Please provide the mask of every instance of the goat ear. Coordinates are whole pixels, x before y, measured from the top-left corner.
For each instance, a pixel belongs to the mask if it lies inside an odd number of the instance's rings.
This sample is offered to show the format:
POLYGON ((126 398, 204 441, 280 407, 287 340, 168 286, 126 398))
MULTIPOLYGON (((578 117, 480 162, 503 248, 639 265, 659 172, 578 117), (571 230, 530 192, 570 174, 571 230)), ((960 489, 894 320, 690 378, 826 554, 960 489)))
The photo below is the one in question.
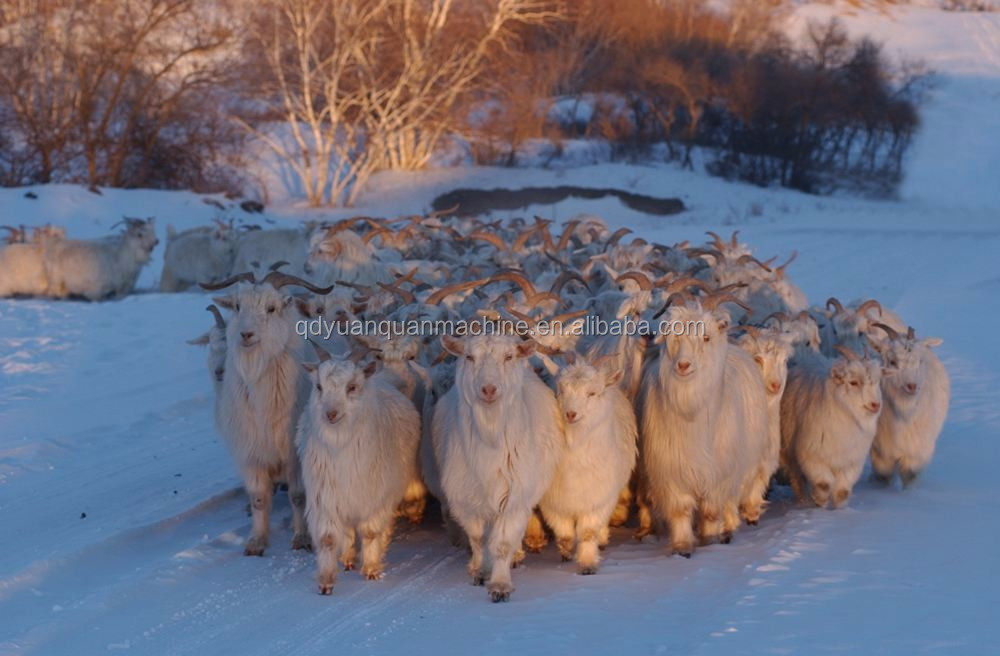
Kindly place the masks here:
POLYGON ((523 341, 517 344, 516 348, 518 356, 522 358, 531 356, 535 351, 535 342, 529 340, 527 341, 523 341))
POLYGON ((444 349, 453 355, 460 356, 464 354, 464 344, 463 340, 447 334, 443 334, 441 337, 441 343, 444 349))
POLYGON ((611 387, 617 385, 622 379, 624 375, 624 371, 621 368, 617 368, 613 370, 606 373, 605 381, 607 387, 611 387))
POLYGON ((943 343, 943 339, 939 338, 927 338, 923 340, 923 344, 928 347, 938 347, 943 343))
POLYGON ((378 364, 374 361, 372 361, 363 368, 363 372, 366 378, 372 376, 375 372, 378 364))
POLYGON ((234 308, 235 302, 232 296, 228 295, 222 296, 212 297, 213 302, 217 305, 228 310, 232 310, 234 308))
POLYGON ((307 373, 312 374, 316 372, 318 367, 318 363, 308 363, 304 362, 300 364, 307 373))
POLYGON ((209 333, 207 332, 200 336, 191 340, 187 340, 187 344, 199 346, 207 345, 209 342, 209 333))

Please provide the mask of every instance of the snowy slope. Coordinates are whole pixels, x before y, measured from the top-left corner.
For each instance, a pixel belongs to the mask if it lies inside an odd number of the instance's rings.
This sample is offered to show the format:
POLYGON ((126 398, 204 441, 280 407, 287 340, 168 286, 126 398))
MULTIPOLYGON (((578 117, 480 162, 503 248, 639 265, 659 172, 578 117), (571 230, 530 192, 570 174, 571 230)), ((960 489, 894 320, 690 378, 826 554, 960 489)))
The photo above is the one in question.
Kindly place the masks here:
MULTIPOLYGON (((986 100, 962 86, 962 67, 944 74, 934 102, 953 111, 929 112, 901 203, 816 197, 725 182, 669 167, 610 165, 551 170, 453 169, 378 177, 356 211, 388 216, 425 210, 437 194, 453 188, 566 184, 613 186, 644 194, 682 197, 691 210, 675 217, 655 218, 624 209, 617 200, 577 201, 501 215, 537 213, 562 221, 579 211, 592 212, 656 241, 700 240, 705 230, 736 230, 764 256, 800 251, 790 273, 813 300, 875 296, 904 316, 921 334, 945 338, 940 352, 952 376, 953 401, 935 460, 915 486, 905 492, 861 483, 847 510, 834 512, 798 507, 783 493, 758 527, 741 529, 733 544, 704 547, 690 560, 665 557, 666 544, 616 531, 598 576, 581 577, 550 548, 513 574, 517 590, 509 604, 489 605, 484 590, 468 585, 464 557, 433 522, 401 529, 389 552, 385 580, 365 583, 355 574, 342 575, 332 598, 315 595, 312 556, 288 551, 290 511, 282 494, 278 498, 272 547, 263 559, 241 556, 249 525, 237 475, 212 426, 211 390, 200 350, 183 343, 210 326, 206 295, 143 293, 110 304, 0 300, 0 654, 354 654, 575 653, 790 654, 825 652, 983 654, 1000 653, 1000 640, 993 625, 1000 594, 996 544, 1000 534, 1000 351, 992 328, 1000 319, 1000 195, 995 184, 998 141, 961 126, 961 117, 985 130, 997 125, 986 100)), ((167 222, 183 228, 217 216, 281 222, 350 214, 348 210, 313 212, 287 203, 254 217, 228 204, 221 212, 193 193, 107 190, 99 196, 73 186, 36 187, 37 201, 23 197, 26 190, 0 190, 0 223, 63 223, 76 235, 102 235, 121 215, 156 216, 161 236, 167 222)), ((970 56, 971 39, 961 37, 953 21, 972 21, 996 42, 1000 30, 995 15, 957 15, 906 7, 887 19, 860 13, 849 25, 875 27, 892 42, 944 63, 970 56)), ((139 285, 151 288, 159 273, 162 243, 139 285)), ((983 87, 998 88, 1000 73, 982 68, 983 87)))

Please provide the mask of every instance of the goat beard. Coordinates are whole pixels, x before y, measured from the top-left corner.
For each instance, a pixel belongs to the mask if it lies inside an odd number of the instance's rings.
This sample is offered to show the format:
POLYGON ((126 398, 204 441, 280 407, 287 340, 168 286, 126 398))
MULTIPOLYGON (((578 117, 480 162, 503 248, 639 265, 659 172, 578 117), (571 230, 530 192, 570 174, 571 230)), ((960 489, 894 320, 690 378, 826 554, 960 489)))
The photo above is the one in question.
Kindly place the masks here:
POLYGON ((249 350, 239 346, 235 347, 234 359, 235 369, 242 380, 248 384, 251 384, 257 381, 263 376, 266 369, 271 360, 270 354, 264 352, 262 343, 259 343, 249 350))

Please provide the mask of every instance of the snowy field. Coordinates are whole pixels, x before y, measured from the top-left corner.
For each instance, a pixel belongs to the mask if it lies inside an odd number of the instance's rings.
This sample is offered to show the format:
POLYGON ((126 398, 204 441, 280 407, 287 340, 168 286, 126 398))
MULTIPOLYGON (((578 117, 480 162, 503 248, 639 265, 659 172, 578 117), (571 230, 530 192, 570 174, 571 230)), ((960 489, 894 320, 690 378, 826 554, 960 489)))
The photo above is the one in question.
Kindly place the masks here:
MULTIPOLYGON (((996 621, 1000 590, 1000 342, 995 338, 1000 290, 1000 14, 951 14, 908 8, 887 17, 865 14, 848 19, 851 30, 871 29, 892 48, 924 57, 940 74, 899 202, 819 197, 729 183, 672 167, 609 165, 542 170, 463 168, 378 177, 355 211, 386 216, 424 211, 437 194, 454 188, 562 184, 609 187, 683 199, 690 211, 673 217, 653 217, 625 209, 617 200, 573 201, 498 216, 538 214, 561 221, 585 210, 656 242, 701 241, 705 230, 740 233, 762 258, 800 252, 788 273, 814 301, 875 297, 899 313, 923 335, 944 338, 939 352, 952 377, 952 404, 935 459, 917 483, 908 490, 878 488, 863 478, 845 511, 798 507, 783 489, 758 527, 741 529, 732 544, 700 548, 690 560, 666 556, 666 543, 651 537, 637 544, 628 530, 615 531, 599 575, 583 578, 550 547, 513 573, 517 590, 509 604, 490 604, 483 589, 468 584, 464 553, 452 547, 434 520, 415 528, 401 525, 381 582, 343 573, 331 598, 315 594, 313 556, 290 550, 290 510, 283 494, 277 497, 271 548, 263 559, 241 555, 250 524, 238 476, 212 425, 212 395, 202 350, 184 344, 211 325, 204 294, 140 293, 110 304, 0 300, 0 655, 12 654, 537 654, 607 654, 1000 653, 996 621)), ((0 223, 59 223, 78 236, 102 235, 122 216, 156 216, 161 241, 168 222, 181 229, 219 216, 262 220, 231 207, 222 212, 193 193, 34 187, 38 200, 24 198, 25 189, 0 189, 0 223)), ((277 223, 352 214, 304 210, 283 201, 263 215, 277 223)), ((162 242, 139 287, 154 288, 162 262, 162 242)))

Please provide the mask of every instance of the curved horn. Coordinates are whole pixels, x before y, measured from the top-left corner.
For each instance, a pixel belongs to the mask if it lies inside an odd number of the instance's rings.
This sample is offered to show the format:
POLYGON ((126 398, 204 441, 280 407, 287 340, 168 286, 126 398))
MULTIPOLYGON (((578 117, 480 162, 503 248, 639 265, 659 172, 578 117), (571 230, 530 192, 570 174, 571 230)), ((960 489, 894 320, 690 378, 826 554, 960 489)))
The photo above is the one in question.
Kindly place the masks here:
POLYGON ((715 260, 715 264, 722 262, 725 258, 719 250, 702 248, 689 248, 684 251, 690 258, 699 257, 707 255, 713 257, 715 260))
POLYGON ((877 309, 880 317, 883 313, 883 309, 879 302, 873 299, 865 300, 861 305, 859 305, 856 311, 859 314, 866 314, 867 310, 873 307, 877 309))
POLYGON ((701 304, 708 310, 713 311, 721 304, 725 302, 736 304, 745 310, 751 316, 753 312, 752 308, 736 297, 730 294, 714 294, 703 299, 701 304))
POLYGON ((711 291, 708 285, 704 281, 688 276, 686 276, 661 285, 659 280, 656 286, 665 288, 668 294, 685 290, 690 287, 696 287, 707 293, 711 291))
POLYGON ((465 238, 468 240, 481 240, 489 243, 500 251, 507 251, 508 249, 507 245, 498 234, 478 231, 470 234, 465 238))
POLYGON ((900 335, 896 330, 889 326, 883 323, 879 322, 873 322, 871 325, 884 331, 888 336, 891 340, 896 341, 900 339, 900 335))
POLYGON ((397 296, 406 304, 411 304, 416 302, 416 298, 414 294, 395 285, 391 285, 380 282, 377 282, 378 286, 384 290, 389 292, 397 296))
POLYGON ((915 335, 915 331, 913 327, 912 326, 908 326, 907 337, 907 339, 911 340, 916 339, 915 335))
POLYGON ((571 220, 564 225, 564 229, 555 247, 557 251, 561 251, 565 249, 570 239, 576 228, 581 222, 578 220, 571 220))
POLYGON ((281 260, 273 263, 267 268, 271 272, 278 271, 281 267, 286 266, 291 264, 287 261, 281 260))
POLYGON ((512 251, 519 252, 524 248, 528 240, 538 231, 538 227, 537 226, 526 229, 519 234, 511 248, 512 251))
POLYGON ((735 249, 738 245, 738 238, 739 230, 735 230, 732 234, 730 242, 730 246, 735 249))
POLYGON ((261 282, 270 284, 273 288, 278 289, 288 285, 293 285, 300 286, 314 293, 322 295, 328 294, 334 287, 334 285, 322 288, 300 278, 299 277, 277 271, 271 271, 261 282))
POLYGON ((214 304, 210 304, 206 309, 212 313, 214 317, 216 326, 221 329, 226 330, 226 324, 218 307, 214 304))
POLYGON ((236 274, 216 283, 199 283, 199 286, 206 290, 212 291, 222 289, 243 281, 252 283, 256 283, 255 277, 253 272, 242 272, 244 273, 236 274))
POLYGON ((663 306, 654 314, 652 318, 655 319, 659 318, 675 301, 687 302, 693 299, 693 297, 685 292, 676 292, 669 295, 663 306))
POLYGON ((459 292, 474 288, 487 283, 490 279, 479 279, 457 283, 440 288, 427 297, 424 303, 428 305, 437 305, 446 297, 459 292))
POLYGON ((712 243, 715 249, 721 251, 726 250, 726 245, 721 238, 716 232, 710 231, 706 231, 706 234, 712 237, 712 243))
POLYGON ((630 228, 622 227, 617 230, 610 236, 605 244, 604 248, 605 252, 609 248, 617 245, 621 238, 628 234, 633 232, 630 228))
POLYGON ((797 251, 794 250, 788 260, 781 265, 775 268, 774 271, 779 279, 783 278, 785 269, 797 258, 797 251))
POLYGON ((362 238, 363 243, 368 244, 373 239, 377 236, 385 234, 391 234, 389 230, 383 227, 379 227, 372 230, 363 235, 362 238))
POLYGON ((757 265, 761 268, 771 273, 771 269, 764 263, 755 257, 749 254, 745 254, 738 258, 736 264, 739 265, 744 265, 748 263, 748 262, 752 262, 757 265))
POLYGON ((312 346, 320 362, 328 361, 333 359, 330 353, 321 346, 311 338, 307 338, 307 340, 312 346))
POLYGON ((849 361, 856 361, 860 359, 858 355, 853 351, 849 349, 842 345, 835 345, 834 350, 838 352, 844 358, 849 361))
POLYGON ((519 286, 526 296, 533 296, 537 293, 536 289, 533 285, 523 274, 513 271, 506 271, 492 275, 488 282, 506 281, 513 282, 519 286))
POLYGON ((570 281, 577 281, 580 283, 591 293, 591 290, 585 279, 576 271, 564 270, 553 283, 549 291, 557 294, 561 293, 562 288, 570 281))
POLYGON ((833 305, 836 313, 841 313, 845 310, 839 300, 835 297, 830 297, 826 302, 825 306, 828 310, 832 304, 833 305))
POLYGON ((790 317, 783 312, 773 312, 770 314, 761 321, 761 325, 766 325, 767 322, 773 318, 778 319, 778 321, 782 323, 790 321, 790 317))
POLYGON ((641 272, 635 271, 630 271, 620 275, 615 279, 615 283, 620 285, 625 280, 634 280, 639 286, 641 290, 648 291, 653 289, 653 285, 648 276, 641 272))

